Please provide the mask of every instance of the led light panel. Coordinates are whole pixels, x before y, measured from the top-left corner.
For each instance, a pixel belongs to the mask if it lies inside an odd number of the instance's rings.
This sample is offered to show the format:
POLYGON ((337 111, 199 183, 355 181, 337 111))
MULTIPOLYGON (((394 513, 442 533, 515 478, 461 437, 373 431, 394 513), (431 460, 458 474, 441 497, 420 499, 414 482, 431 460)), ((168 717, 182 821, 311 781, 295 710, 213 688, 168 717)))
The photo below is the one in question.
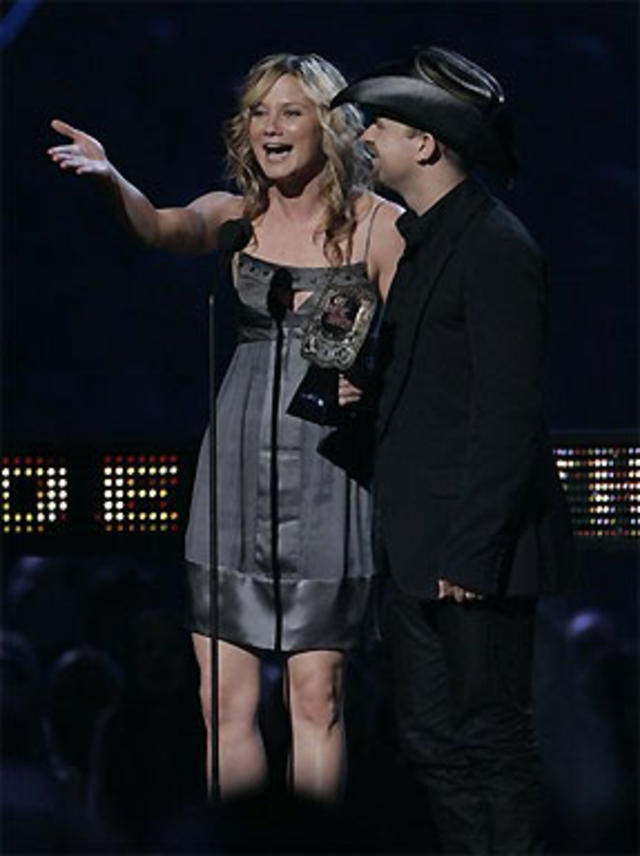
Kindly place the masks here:
MULTIPOLYGON (((187 515, 189 495, 189 454, 111 453, 69 453, 65 456, 40 454, 5 455, 2 459, 2 508, 3 532, 5 536, 96 535, 175 535, 181 532, 187 515)), ((569 502, 575 535, 582 540, 623 546, 637 541, 640 534, 640 446, 614 435, 576 435, 556 439, 554 453, 559 474, 569 502)))
POLYGON ((578 445, 570 447, 561 447, 554 450, 558 470, 570 504, 574 532, 577 537, 612 541, 638 538, 640 531, 640 447, 606 445, 600 446, 578 445))
POLYGON ((3 535, 41 534, 63 530, 67 524, 69 500, 68 470, 64 458, 39 455, 3 456, 1 472, 2 514, 3 535))
POLYGON ((95 517, 102 525, 105 532, 136 533, 159 533, 178 532, 180 527, 180 515, 175 506, 175 496, 179 483, 179 464, 177 455, 127 455, 118 454, 102 456, 102 507, 95 517))

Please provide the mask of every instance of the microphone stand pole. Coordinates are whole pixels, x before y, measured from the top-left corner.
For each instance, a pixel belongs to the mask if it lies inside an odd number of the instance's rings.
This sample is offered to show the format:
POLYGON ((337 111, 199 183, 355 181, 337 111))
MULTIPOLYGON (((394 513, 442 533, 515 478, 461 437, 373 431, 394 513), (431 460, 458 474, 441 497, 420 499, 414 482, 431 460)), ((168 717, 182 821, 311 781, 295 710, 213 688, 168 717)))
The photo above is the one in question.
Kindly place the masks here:
POLYGON ((280 651, 282 642, 282 607, 281 574, 279 559, 278 445, 278 434, 284 336, 283 324, 287 310, 293 308, 293 293, 290 273, 284 268, 279 268, 273 274, 267 296, 267 308, 276 325, 276 335, 272 389, 270 451, 270 505, 271 565, 273 580, 274 610, 276 619, 274 645, 275 651, 280 651))
MULTIPOLYGON (((209 589, 210 669, 209 679, 211 724, 210 729, 209 753, 207 768, 210 772, 210 799, 216 802, 220 797, 219 730, 218 695, 219 675, 218 637, 219 633, 219 597, 218 541, 217 446, 217 429, 215 320, 215 284, 222 286, 232 280, 231 265, 234 254, 245 247, 252 235, 251 225, 247 220, 241 218, 236 220, 227 220, 221 225, 218 235, 218 276, 212 279, 208 302, 209 354, 209 527, 210 562, 209 589)), ((203 674, 202 681, 207 680, 203 674)))
MULTIPOLYGON (((209 538, 210 552, 209 595, 210 671, 209 679, 210 687, 210 735, 207 765, 210 772, 210 799, 216 803, 220 798, 218 689, 219 683, 218 632, 218 555, 217 508, 217 422, 215 362, 216 358, 215 319, 215 282, 212 278, 208 301, 209 355, 209 501, 209 538)), ((221 276, 217 278, 222 279, 223 263, 220 267, 221 276)), ((206 680, 206 676, 202 675, 202 681, 206 680)))

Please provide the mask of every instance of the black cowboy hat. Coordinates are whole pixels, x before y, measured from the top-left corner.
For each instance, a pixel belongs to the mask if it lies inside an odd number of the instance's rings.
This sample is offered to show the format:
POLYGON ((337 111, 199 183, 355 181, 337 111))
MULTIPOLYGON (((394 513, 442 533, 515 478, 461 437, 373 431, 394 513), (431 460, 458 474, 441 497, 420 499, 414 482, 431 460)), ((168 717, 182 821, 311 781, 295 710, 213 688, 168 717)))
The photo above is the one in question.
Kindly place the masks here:
POLYGON ((370 110, 376 115, 382 115, 432 134, 472 164, 482 164, 509 181, 517 175, 517 162, 510 123, 505 108, 505 97, 501 86, 493 76, 476 64, 452 50, 434 46, 418 47, 408 59, 387 63, 339 92, 330 103, 332 108, 348 102, 355 102, 370 110))

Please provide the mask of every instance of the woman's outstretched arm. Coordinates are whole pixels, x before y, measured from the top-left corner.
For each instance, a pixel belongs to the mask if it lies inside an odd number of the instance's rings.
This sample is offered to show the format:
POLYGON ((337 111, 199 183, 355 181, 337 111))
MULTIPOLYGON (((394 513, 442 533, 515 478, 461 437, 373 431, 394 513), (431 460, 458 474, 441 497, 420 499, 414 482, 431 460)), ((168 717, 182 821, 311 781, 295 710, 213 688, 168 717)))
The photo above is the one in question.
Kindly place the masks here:
POLYGON ((56 118, 51 124, 54 130, 70 139, 69 143, 48 148, 48 155, 61 169, 74 172, 78 175, 91 175, 103 181, 114 199, 119 213, 127 225, 140 240, 152 247, 188 254, 198 254, 215 249, 218 229, 225 220, 241 216, 242 210, 241 198, 225 192, 210 192, 198 198, 185 207, 165 208, 156 208, 143 193, 121 175, 107 157, 104 147, 99 140, 56 118))

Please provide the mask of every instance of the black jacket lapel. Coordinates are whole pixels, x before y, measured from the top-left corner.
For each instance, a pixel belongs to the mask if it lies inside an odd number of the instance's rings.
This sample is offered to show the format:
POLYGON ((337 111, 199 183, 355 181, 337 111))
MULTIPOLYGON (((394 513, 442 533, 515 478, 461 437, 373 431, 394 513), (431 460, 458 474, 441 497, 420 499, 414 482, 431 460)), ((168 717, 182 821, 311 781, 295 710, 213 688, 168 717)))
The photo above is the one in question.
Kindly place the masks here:
MULTIPOLYGON (((397 351, 385 373, 377 420, 377 441, 381 440, 386 430, 405 383, 414 351, 414 345, 421 321, 433 291, 443 274, 462 236, 483 209, 494 202, 482 187, 470 179, 460 191, 445 211, 433 234, 429 236, 425 262, 419 268, 420 283, 417 291, 418 299, 414 306, 410 304, 400 310, 409 317, 404 320, 402 344, 396 343, 397 351)), ((408 258, 422 250, 419 235, 412 245, 410 238, 403 258, 408 258)), ((390 299, 403 300, 400 294, 393 295, 392 285, 390 299)))

